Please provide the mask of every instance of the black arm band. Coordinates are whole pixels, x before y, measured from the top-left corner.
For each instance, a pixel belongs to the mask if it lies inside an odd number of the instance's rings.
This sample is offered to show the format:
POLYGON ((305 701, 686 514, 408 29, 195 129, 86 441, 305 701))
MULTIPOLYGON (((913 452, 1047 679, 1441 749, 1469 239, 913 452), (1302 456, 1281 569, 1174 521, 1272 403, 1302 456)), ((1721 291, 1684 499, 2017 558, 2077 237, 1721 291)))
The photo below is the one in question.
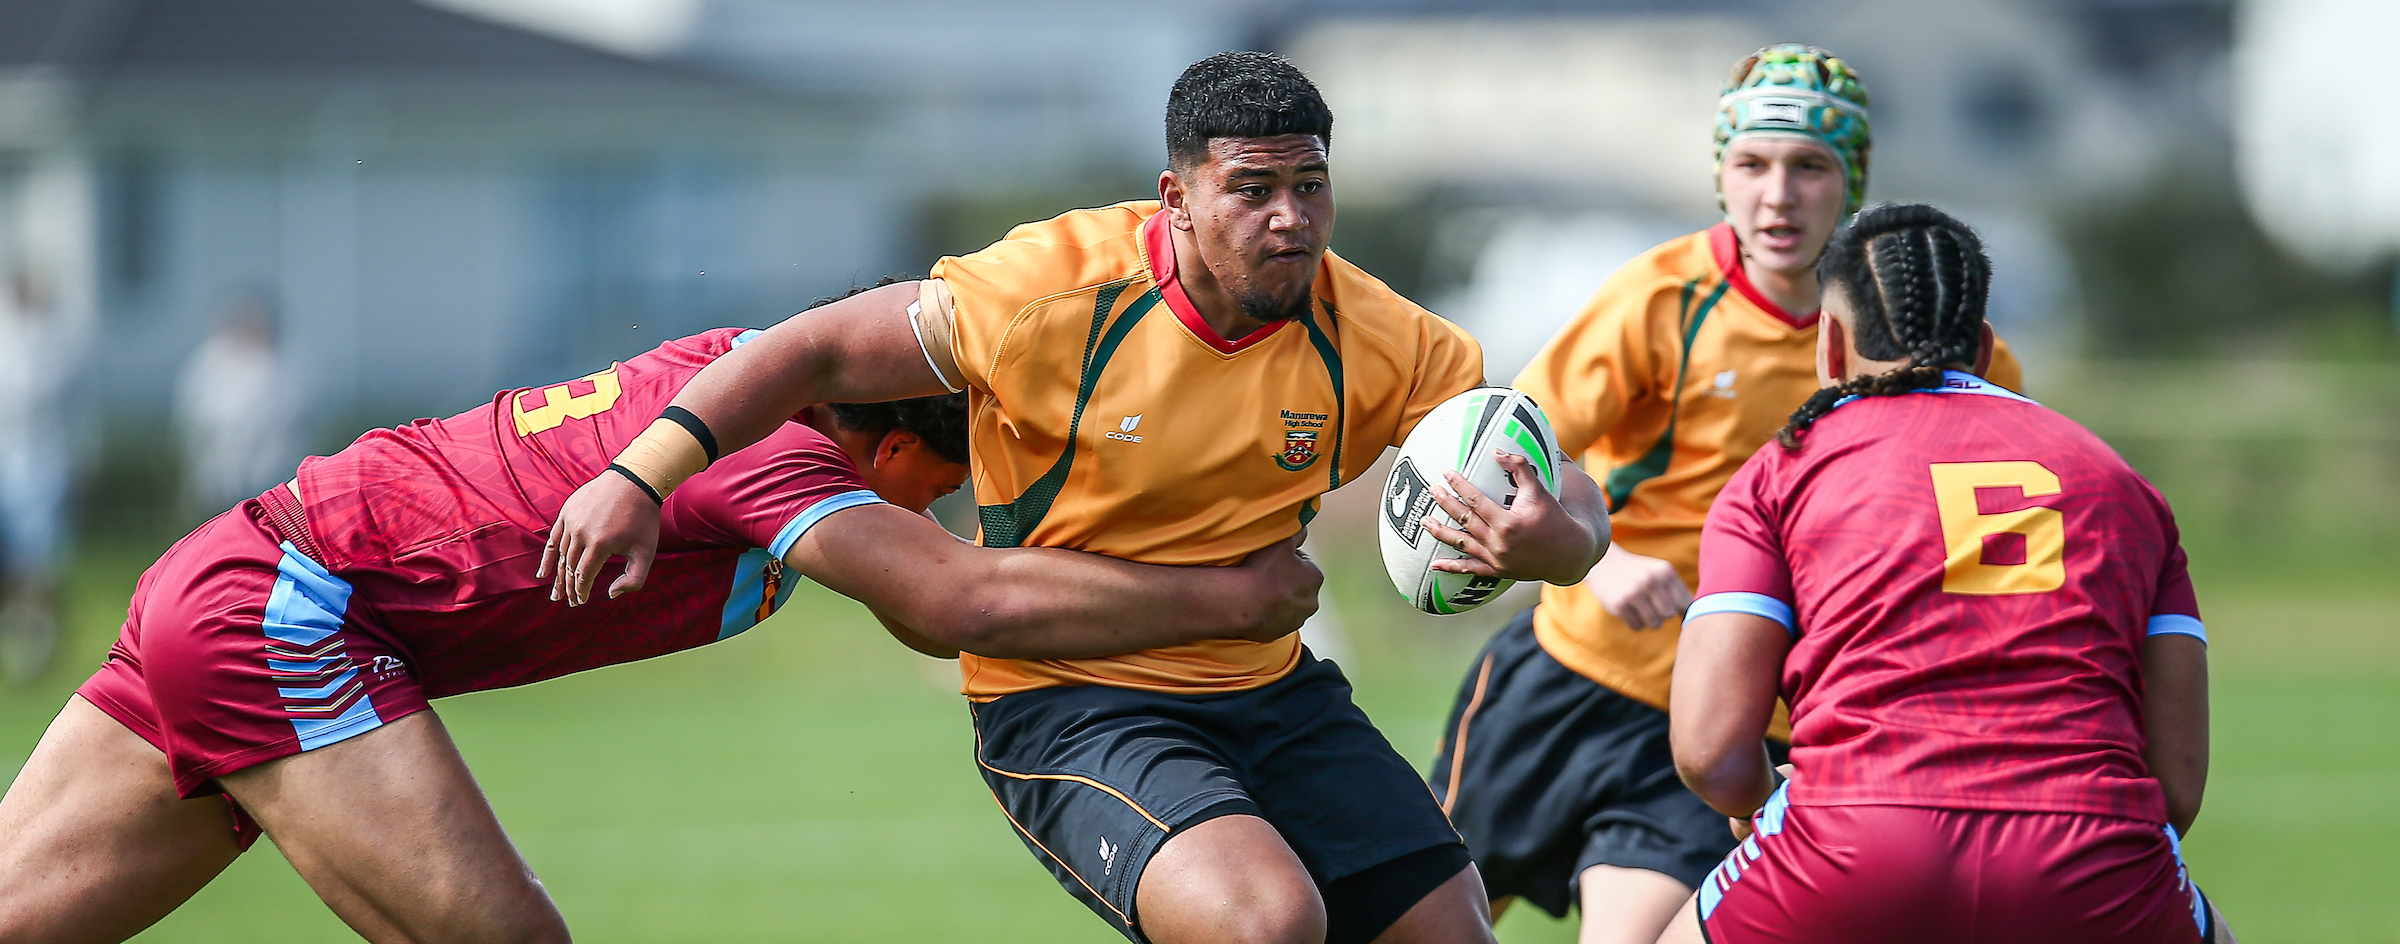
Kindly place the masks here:
POLYGON ((700 444, 708 460, 712 463, 719 458, 719 449, 716 439, 711 431, 701 419, 687 409, 677 406, 669 405, 662 413, 661 418, 673 421, 687 430, 700 444))
POLYGON ((656 489, 632 471, 620 465, 612 463, 607 467, 607 471, 611 471, 619 474, 632 483, 656 503, 663 507, 663 498, 656 489))

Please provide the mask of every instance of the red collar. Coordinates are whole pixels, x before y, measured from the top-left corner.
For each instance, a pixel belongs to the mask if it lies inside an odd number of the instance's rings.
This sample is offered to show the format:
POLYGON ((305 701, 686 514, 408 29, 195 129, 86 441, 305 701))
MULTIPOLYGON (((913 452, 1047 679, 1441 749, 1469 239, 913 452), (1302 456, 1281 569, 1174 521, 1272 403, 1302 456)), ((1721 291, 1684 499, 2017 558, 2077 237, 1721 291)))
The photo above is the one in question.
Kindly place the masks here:
POLYGON ((1721 223, 1709 229, 1708 234, 1714 260, 1732 287, 1759 309, 1797 329, 1804 330, 1815 327, 1819 318, 1819 312, 1813 311, 1801 316, 1794 316, 1759 292, 1748 277, 1741 261, 1737 237, 1731 223, 1721 223))
POLYGON ((1285 321, 1269 322, 1241 339, 1226 340, 1201 317, 1179 280, 1176 270, 1176 257, 1166 210, 1162 208, 1142 224, 1141 235, 1154 277, 1166 305, 1193 335, 1221 353, 1234 354, 1263 340, 1282 327, 1285 321))

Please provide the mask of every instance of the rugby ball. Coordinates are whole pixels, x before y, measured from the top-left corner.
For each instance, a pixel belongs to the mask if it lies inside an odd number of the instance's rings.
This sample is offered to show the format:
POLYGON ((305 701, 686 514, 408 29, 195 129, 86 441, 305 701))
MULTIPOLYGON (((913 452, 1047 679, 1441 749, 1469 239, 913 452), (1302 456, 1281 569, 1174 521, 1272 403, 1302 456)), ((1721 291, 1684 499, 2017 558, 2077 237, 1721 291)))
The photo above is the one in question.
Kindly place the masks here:
POLYGON ((1399 592, 1423 612, 1447 615, 1474 609, 1505 591, 1514 581, 1432 570, 1433 563, 1468 556, 1438 540, 1421 522, 1426 516, 1455 528, 1457 522, 1434 502, 1434 489, 1449 490, 1443 473, 1458 472, 1491 499, 1509 506, 1519 489, 1493 455, 1500 451, 1529 458, 1546 488, 1556 494, 1559 467, 1568 463, 1542 410, 1525 394, 1504 386, 1476 388, 1441 403, 1424 417, 1406 439, 1387 478, 1378 515, 1380 549, 1389 574, 1399 592))

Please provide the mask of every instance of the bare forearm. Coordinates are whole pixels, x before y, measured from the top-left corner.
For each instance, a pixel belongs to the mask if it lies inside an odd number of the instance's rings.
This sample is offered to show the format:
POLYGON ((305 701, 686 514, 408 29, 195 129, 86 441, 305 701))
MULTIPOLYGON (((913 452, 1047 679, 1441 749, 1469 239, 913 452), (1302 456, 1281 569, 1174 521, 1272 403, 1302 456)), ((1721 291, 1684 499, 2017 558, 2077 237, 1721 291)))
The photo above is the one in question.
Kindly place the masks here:
POLYGON ((2166 801, 2169 822, 2181 833, 2188 833, 2202 805, 2209 763, 2206 644, 2188 635, 2150 636, 2144 647, 2146 761, 2153 776, 2159 781, 2166 801))
POLYGON ((1774 710, 1780 666, 1789 646, 1788 631, 1775 620, 1747 613, 1718 612, 1697 617, 1686 624, 1679 641, 1670 692, 1670 743, 1679 778, 1711 807, 1729 816, 1747 817, 1768 800, 1774 785, 1763 739, 1774 710))
POLYGON ((672 401, 702 419, 716 438, 720 456, 757 442, 803 408, 821 402, 872 402, 938 394, 945 389, 929 368, 908 322, 907 305, 918 297, 916 282, 882 287, 799 313, 764 331, 701 370, 672 401))
POLYGON ((1572 571, 1572 578, 1564 581, 1549 581, 1566 587, 1577 583, 1606 555, 1611 543, 1611 526, 1605 497, 1595 481, 1578 466, 1572 463, 1561 463, 1561 503, 1573 518, 1592 535, 1593 543, 1590 559, 1572 571))
POLYGON ((978 591, 954 597, 946 613, 929 615, 921 628, 930 636, 976 654, 1002 658, 1087 658, 1237 636, 1258 626, 1265 615, 1252 608, 1259 592, 1246 583, 1250 576, 1231 567, 1163 567, 1137 564, 1072 551, 1028 548, 977 551, 988 559, 978 591), (955 626, 957 638, 935 624, 955 626))

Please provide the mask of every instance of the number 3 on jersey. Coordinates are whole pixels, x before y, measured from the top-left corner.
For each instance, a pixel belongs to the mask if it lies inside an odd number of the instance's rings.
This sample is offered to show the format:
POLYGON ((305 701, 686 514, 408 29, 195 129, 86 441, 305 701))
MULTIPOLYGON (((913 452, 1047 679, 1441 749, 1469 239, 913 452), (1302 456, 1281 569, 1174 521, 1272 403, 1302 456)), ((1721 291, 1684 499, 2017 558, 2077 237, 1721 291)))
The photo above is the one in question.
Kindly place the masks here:
POLYGON ((617 373, 619 365, 612 363, 609 368, 572 381, 519 392, 511 397, 511 410, 516 431, 522 437, 556 428, 570 419, 583 419, 607 410, 614 406, 623 391, 617 373), (529 410, 526 405, 527 398, 540 396, 541 403, 529 410), (572 388, 587 383, 592 387, 588 392, 577 394, 572 388))
POLYGON ((2018 488, 2027 499, 2061 492, 2058 476, 2032 460, 1995 462, 1933 463, 1930 468, 1947 553, 1942 590, 1953 594, 1990 595, 2041 593, 2056 590, 2064 584, 2064 516, 2055 508, 2037 506, 1993 514, 1981 513, 1975 493, 1982 488, 2018 488), (1995 564, 1985 560, 1994 543, 1989 539, 2010 535, 2022 541, 2023 562, 1995 564))

